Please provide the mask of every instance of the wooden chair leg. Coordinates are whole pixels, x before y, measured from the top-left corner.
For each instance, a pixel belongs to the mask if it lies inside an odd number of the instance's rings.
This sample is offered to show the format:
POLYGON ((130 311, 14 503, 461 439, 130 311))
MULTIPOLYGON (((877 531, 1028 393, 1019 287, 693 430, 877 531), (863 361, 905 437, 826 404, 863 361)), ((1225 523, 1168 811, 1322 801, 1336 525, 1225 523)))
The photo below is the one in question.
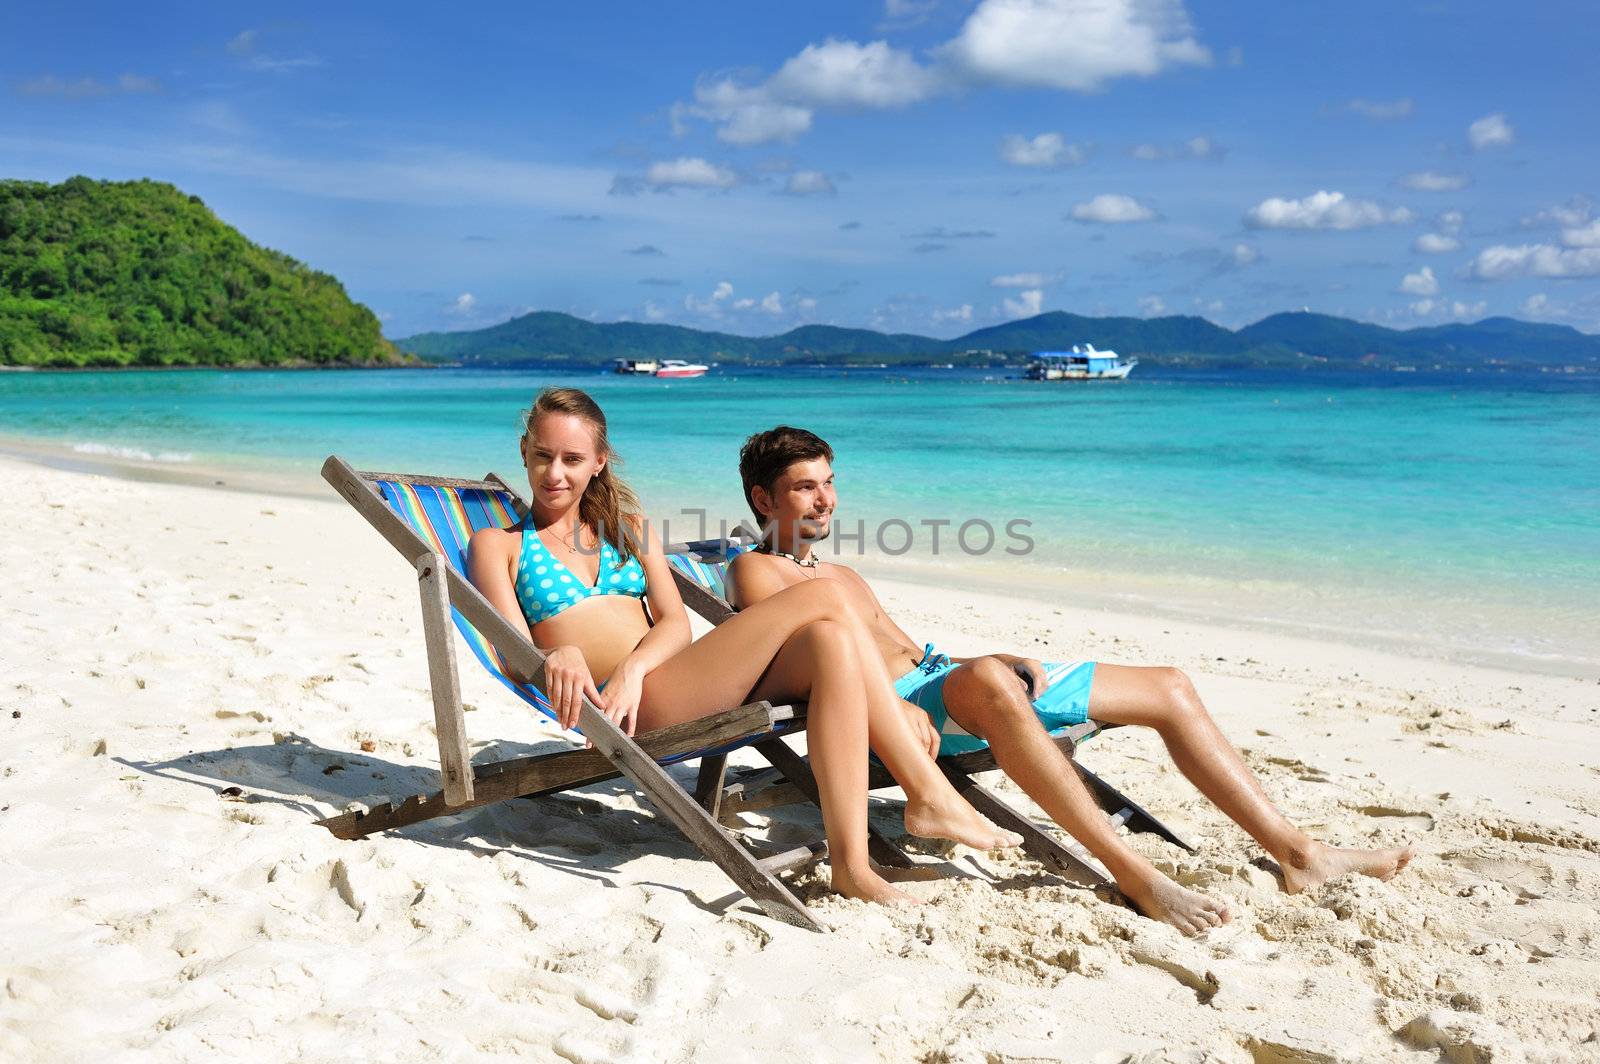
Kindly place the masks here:
POLYGON ((665 814, 703 855, 717 864, 734 883, 774 918, 806 929, 820 931, 825 930, 790 890, 738 843, 659 765, 586 699, 580 710, 580 726, 585 736, 665 814))
MULTIPOLYGON (((804 794, 808 800, 820 807, 820 793, 809 763, 779 738, 755 744, 755 749, 804 794)), ((912 868, 915 863, 911 857, 875 829, 869 828, 869 855, 882 866, 912 868)))
POLYGON ((941 765, 957 791, 979 812, 1003 829, 1014 831, 1023 836, 1023 850, 1036 860, 1070 878, 1088 886, 1111 885, 1110 881, 1090 862, 1090 855, 1076 843, 1060 841, 1002 799, 960 770, 941 765))
POLYGON ((438 553, 428 553, 418 560, 417 569, 425 639, 443 784, 443 793, 446 804, 453 807, 470 803, 475 795, 455 656, 447 584, 445 577, 447 561, 438 553))
POLYGON ((727 760, 727 754, 709 755, 701 759, 696 788, 694 795, 695 799, 707 812, 712 819, 718 820, 725 781, 727 760))
POLYGON ((1125 826, 1131 832, 1153 833, 1173 844, 1191 853, 1198 853, 1197 849, 1184 840, 1138 804, 1074 759, 1073 764, 1101 806, 1111 817, 1114 824, 1125 826))

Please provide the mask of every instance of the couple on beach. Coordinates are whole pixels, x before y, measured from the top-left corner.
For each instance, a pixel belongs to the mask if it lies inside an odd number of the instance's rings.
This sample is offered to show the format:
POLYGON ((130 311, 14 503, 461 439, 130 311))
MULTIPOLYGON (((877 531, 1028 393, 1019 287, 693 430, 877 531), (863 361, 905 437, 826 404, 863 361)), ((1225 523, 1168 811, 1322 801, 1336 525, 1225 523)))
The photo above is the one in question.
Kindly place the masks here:
POLYGON ((818 785, 835 891, 882 904, 914 901, 882 877, 867 856, 868 749, 887 767, 906 794, 906 831, 986 849, 1014 846, 1021 840, 984 819, 950 786, 933 757, 988 742, 1001 769, 1108 868, 1121 891, 1147 916, 1194 935, 1231 919, 1225 902, 1187 889, 1166 877, 1116 834, 1048 731, 1087 719, 1155 728, 1183 774, 1272 855, 1291 894, 1352 871, 1387 880, 1410 861, 1411 849, 1335 849, 1310 838, 1282 816, 1213 721, 1187 677, 1177 669, 1088 662, 1048 663, 1005 652, 957 660, 915 641, 888 617, 867 582, 849 566, 819 561, 813 545, 827 537, 837 498, 828 443, 806 430, 780 426, 750 437, 738 457, 746 500, 766 532, 761 546, 732 561, 727 588, 738 614, 695 641, 660 542, 643 519, 637 498, 617 474, 603 413, 591 397, 576 388, 541 391, 526 417, 521 447, 531 490, 530 518, 512 528, 479 530, 470 540, 469 576, 492 604, 546 653, 545 691, 562 727, 575 726, 584 696, 629 734, 665 727, 753 700, 808 702, 807 746, 818 785))

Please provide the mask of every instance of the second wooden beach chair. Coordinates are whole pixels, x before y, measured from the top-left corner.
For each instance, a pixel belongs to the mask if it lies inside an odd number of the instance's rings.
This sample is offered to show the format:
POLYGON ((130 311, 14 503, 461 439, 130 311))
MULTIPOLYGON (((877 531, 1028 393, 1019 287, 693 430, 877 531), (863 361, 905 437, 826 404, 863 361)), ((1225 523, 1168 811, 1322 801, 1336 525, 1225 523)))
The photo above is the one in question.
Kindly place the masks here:
MULTIPOLYGON (((973 777, 998 766, 987 745, 980 750, 938 758, 938 763, 955 788, 980 812, 997 825, 1022 835, 1024 851, 1046 866, 1084 883, 1111 885, 1080 844, 1056 837, 973 777)), ((706 803, 714 815, 724 818, 803 800, 814 800, 816 795, 790 781, 797 773, 799 756, 783 745, 783 753, 766 753, 775 770, 748 774, 730 783, 725 780, 726 756, 703 758, 698 793, 717 796, 706 803)), ((732 538, 670 544, 667 549, 674 576, 685 604, 710 623, 719 624, 735 614, 725 596, 726 567, 733 558, 754 545, 754 533, 741 527, 732 538)), ((1113 726, 1091 720, 1052 734, 1114 825, 1135 832, 1152 833, 1191 853, 1196 849, 1138 804, 1080 763, 1074 755, 1079 745, 1113 726)), ((869 782, 871 791, 897 786, 885 768, 874 762, 869 782)))

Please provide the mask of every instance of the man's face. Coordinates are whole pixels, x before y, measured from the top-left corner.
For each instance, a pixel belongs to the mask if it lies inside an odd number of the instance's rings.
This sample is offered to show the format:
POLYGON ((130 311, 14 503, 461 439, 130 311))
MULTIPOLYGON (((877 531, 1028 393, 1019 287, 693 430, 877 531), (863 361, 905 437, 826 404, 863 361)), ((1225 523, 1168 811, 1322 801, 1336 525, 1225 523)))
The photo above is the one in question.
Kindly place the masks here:
POLYGON ((818 458, 792 463, 773 485, 765 512, 769 522, 776 522, 784 535, 794 528, 797 540, 819 541, 827 537, 831 529, 831 517, 837 503, 832 467, 826 459, 818 458))

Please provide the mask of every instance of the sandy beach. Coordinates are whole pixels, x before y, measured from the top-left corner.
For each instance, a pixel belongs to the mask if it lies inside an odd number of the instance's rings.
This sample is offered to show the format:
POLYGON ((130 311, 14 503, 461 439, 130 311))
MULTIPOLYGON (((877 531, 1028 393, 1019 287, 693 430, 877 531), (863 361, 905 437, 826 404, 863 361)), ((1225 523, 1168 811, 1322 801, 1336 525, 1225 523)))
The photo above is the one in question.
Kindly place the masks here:
MULTIPOLYGON (((10 1061, 288 1059, 663 1061, 687 1060, 1232 1062, 1600 1060, 1600 678, 1445 663, 1327 642, 885 581, 879 591, 904 628, 958 655, 996 649, 1183 668, 1287 815, 1327 841, 1351 845, 1417 843, 1412 868, 1389 884, 1346 876, 1304 896, 1283 896, 1255 846, 1177 774, 1155 736, 1126 729, 1085 745, 1081 758, 1200 846, 1193 856, 1144 835, 1134 845, 1180 881, 1228 898, 1235 922, 1194 941, 1060 879, 1027 858, 921 850, 940 877, 910 886, 927 904, 894 912, 828 896, 814 870, 795 880, 832 932, 811 934, 768 919, 625 785, 600 785, 563 798, 516 801, 355 843, 337 840, 313 822, 354 802, 436 789, 437 764, 414 583, 403 562, 342 503, 60 471, 1 457, 12 528, 0 543, 0 863, 8 902, 0 912, 0 1058, 10 1061)), ((463 659, 473 752, 488 758, 567 741, 463 659)), ((814 834, 817 818, 796 810, 755 826, 774 839, 814 834)), ((893 794, 874 805, 879 826, 900 833, 893 794)))

